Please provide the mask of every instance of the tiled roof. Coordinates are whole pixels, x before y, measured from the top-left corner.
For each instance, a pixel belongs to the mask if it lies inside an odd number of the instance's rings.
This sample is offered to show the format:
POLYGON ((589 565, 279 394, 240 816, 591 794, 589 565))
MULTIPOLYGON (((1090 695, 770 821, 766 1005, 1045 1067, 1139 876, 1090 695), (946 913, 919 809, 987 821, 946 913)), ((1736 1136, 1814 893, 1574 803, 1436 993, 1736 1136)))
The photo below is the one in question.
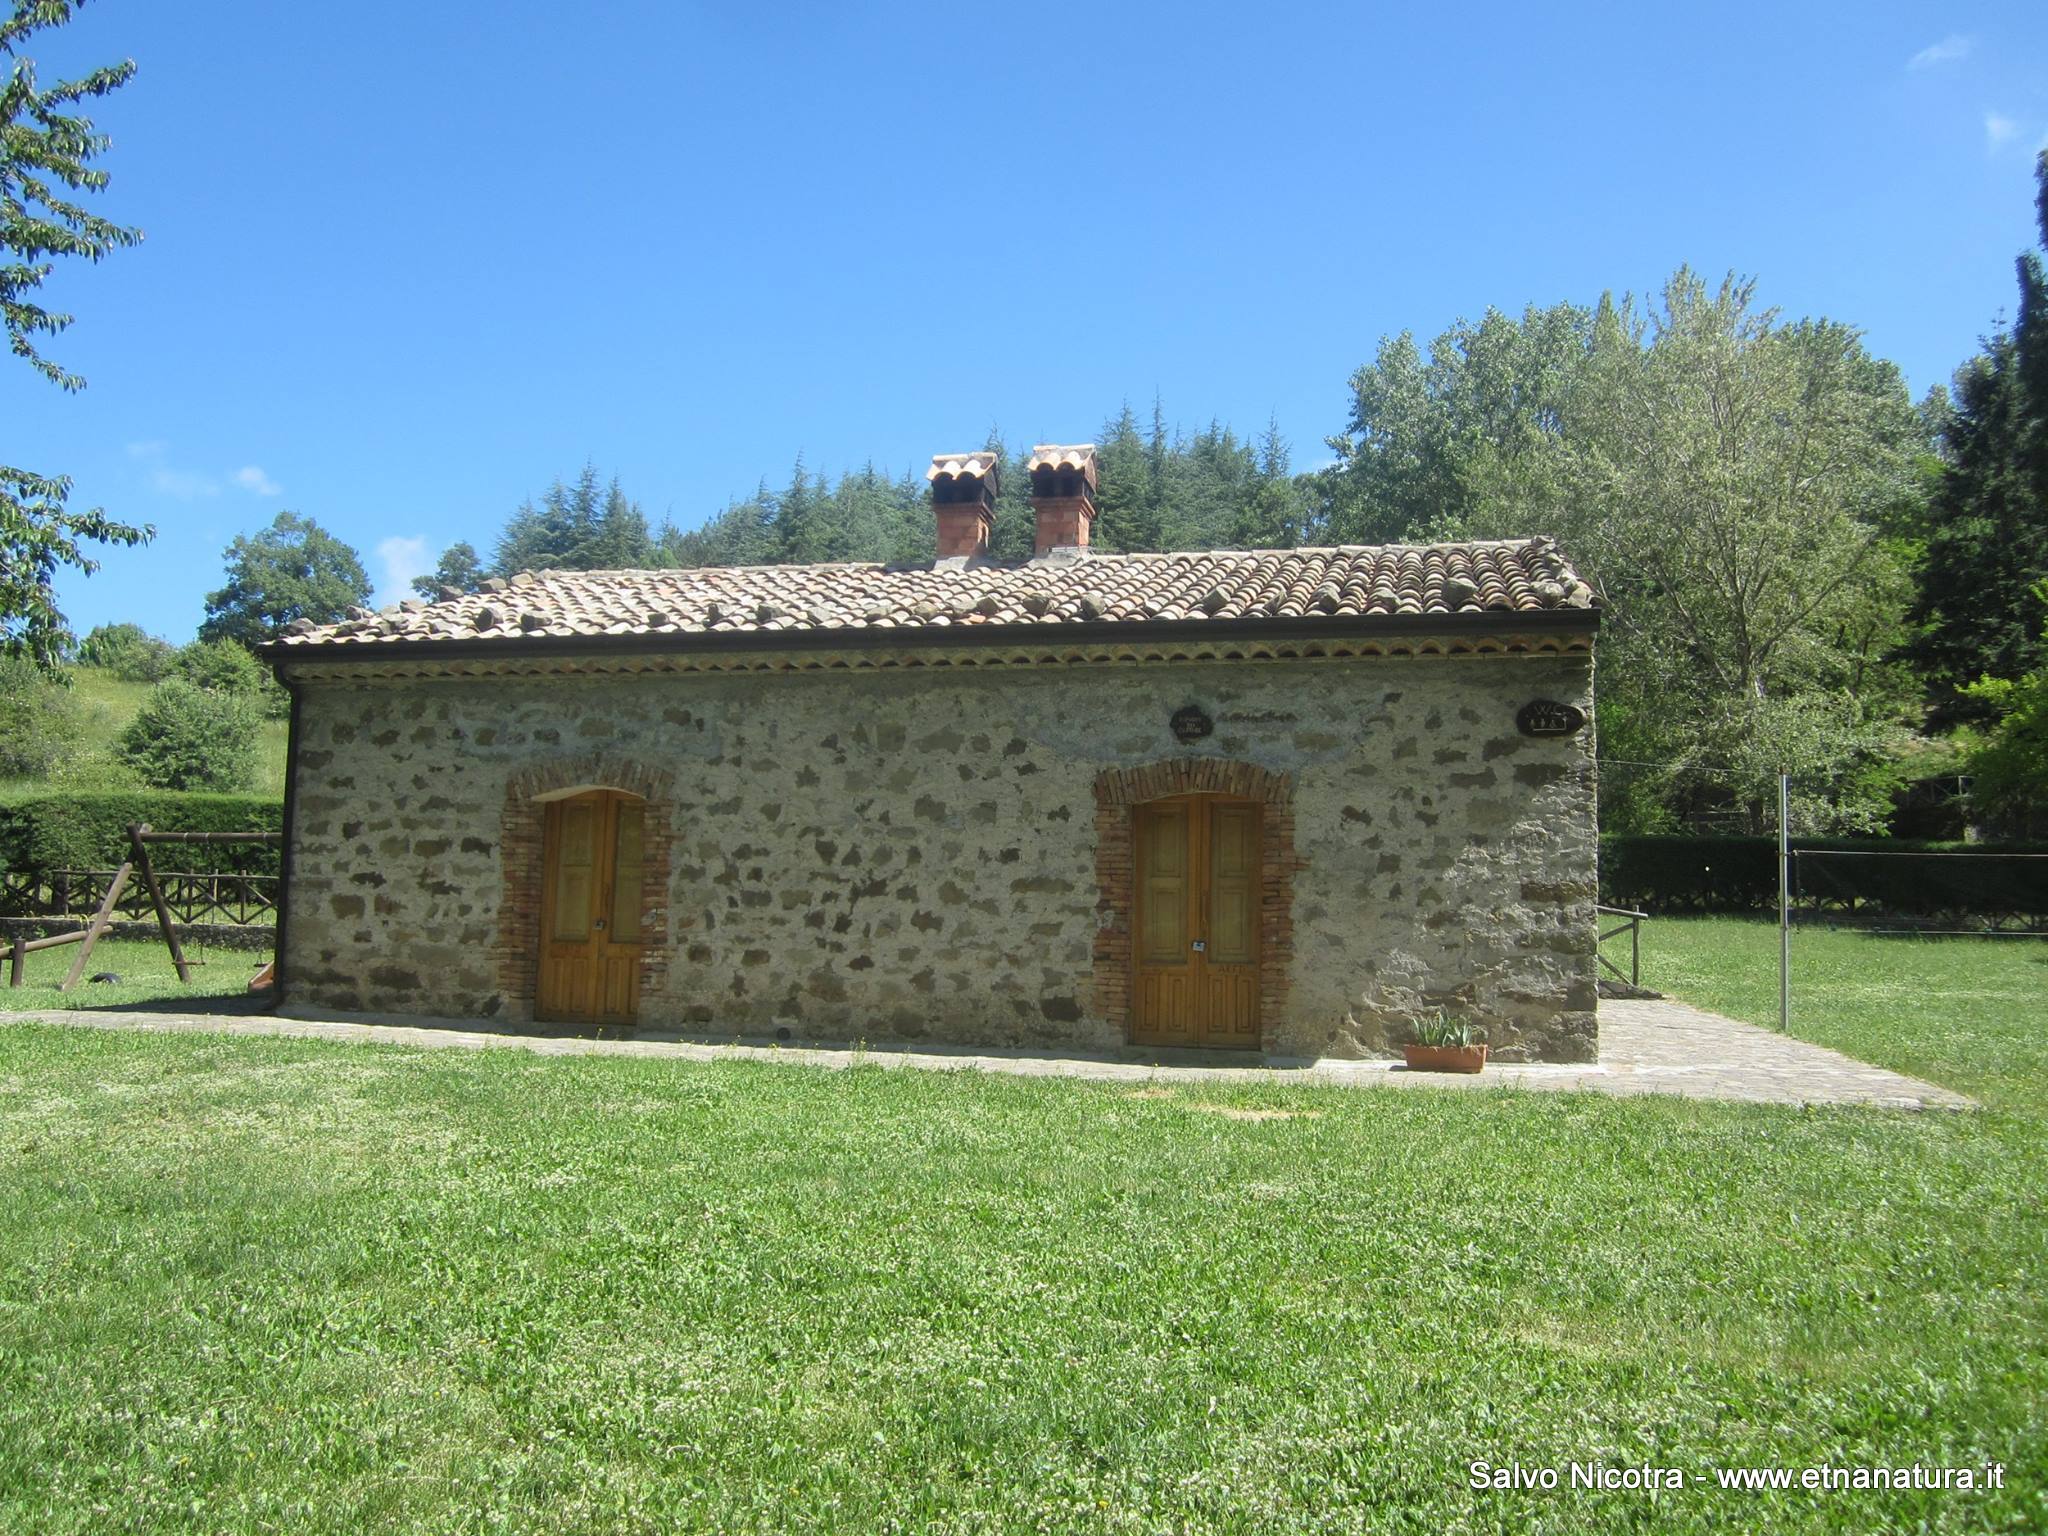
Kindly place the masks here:
POLYGON ((979 477, 987 474, 991 468, 1000 465, 1000 457, 990 449, 969 453, 935 455, 927 472, 927 479, 934 481, 942 477, 957 477, 963 474, 979 477))
POLYGON ((967 642, 976 628, 1270 620, 1291 627, 1369 617, 1443 625, 1467 618, 1580 610, 1590 627, 1594 596, 1549 539, 1408 546, 1309 548, 1280 551, 1078 555, 1020 562, 950 560, 928 565, 836 564, 659 570, 543 571, 488 584, 494 590, 396 606, 284 635, 280 649, 367 647, 404 642, 487 641, 529 646, 569 637, 759 636, 765 645, 784 632, 954 631, 967 642))

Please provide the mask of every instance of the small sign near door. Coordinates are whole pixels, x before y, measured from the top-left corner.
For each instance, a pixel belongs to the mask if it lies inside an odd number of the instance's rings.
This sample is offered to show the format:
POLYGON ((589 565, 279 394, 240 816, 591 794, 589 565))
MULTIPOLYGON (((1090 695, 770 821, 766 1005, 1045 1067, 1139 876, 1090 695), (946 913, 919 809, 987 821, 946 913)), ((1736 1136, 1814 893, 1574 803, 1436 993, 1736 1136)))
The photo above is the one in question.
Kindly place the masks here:
POLYGON ((1191 744, 1211 735, 1214 729, 1212 718, 1197 705, 1189 704, 1174 713, 1170 719, 1170 729, 1177 740, 1185 744, 1191 744))

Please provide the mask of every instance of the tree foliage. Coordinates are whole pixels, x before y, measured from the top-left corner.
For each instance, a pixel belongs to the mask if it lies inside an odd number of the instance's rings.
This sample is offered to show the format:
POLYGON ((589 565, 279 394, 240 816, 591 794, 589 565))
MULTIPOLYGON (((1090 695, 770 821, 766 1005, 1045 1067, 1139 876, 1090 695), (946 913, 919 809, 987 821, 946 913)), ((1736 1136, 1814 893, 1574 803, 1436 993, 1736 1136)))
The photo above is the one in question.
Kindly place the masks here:
POLYGON ((1917 494, 1926 433, 1894 368, 1869 356, 1856 331, 1828 321, 1785 323, 1733 278, 1714 287, 1682 268, 1653 301, 1563 305, 1453 326, 1424 353, 1409 336, 1393 337, 1352 380, 1353 414, 1323 485, 1329 536, 1360 541, 1547 532, 1558 536, 1608 604, 1602 663, 1602 752, 1628 766, 1602 780, 1609 824, 1643 831, 1705 818, 1750 828, 1763 822, 1775 773, 1788 769, 1803 783, 1803 822, 1813 827, 1874 826, 1888 809, 1888 782, 1880 771, 1902 735, 1910 694, 1883 656, 1903 633, 1904 557, 1886 533, 1917 494))
POLYGON ((2048 827, 2048 661, 2032 671, 2017 680, 1987 676, 1963 690, 1965 697, 1982 709, 1990 721, 1983 730, 1966 732, 1966 768, 1971 776, 1970 799, 1982 819, 2027 836, 2048 827))
MULTIPOLYGON (((1996 332, 1956 374, 1952 405, 1941 424, 1944 462, 1928 519, 1925 557, 1913 617, 1923 627, 1911 651, 1927 675, 1939 721, 1983 718, 1992 707, 1992 693, 1972 686, 1981 677, 2016 681, 2048 661, 2048 642, 2042 639, 2048 604, 2040 585, 2048 573, 2048 275, 2041 250, 2028 250, 2018 259, 2019 311, 2013 330, 1996 332)), ((2048 246, 2048 150, 2037 160, 2037 214, 2043 246, 2048 246)))
POLYGON ((412 587, 420 597, 432 599, 444 589, 452 589, 466 594, 476 592, 487 574, 475 548, 466 541, 455 543, 443 551, 433 572, 413 578, 412 587))
POLYGON ((522 571, 548 569, 577 570, 644 568, 653 562, 654 544, 644 512, 625 496, 617 479, 601 487, 595 466, 587 464, 573 483, 555 482, 537 504, 528 501, 510 518, 495 548, 493 564, 496 575, 509 576, 522 571))
POLYGON ((198 687, 214 691, 253 695, 260 692, 267 677, 267 671, 244 646, 228 640, 200 640, 179 651, 173 666, 173 674, 198 687))
POLYGON ((176 676, 156 686, 119 739, 119 755, 145 786, 158 790, 241 792, 253 786, 257 771, 257 711, 247 694, 203 688, 176 676))
POLYGON ((200 640, 231 640, 249 648, 270 641, 297 618, 325 624, 342 618, 350 607, 366 603, 372 588, 357 552, 308 517, 286 510, 256 536, 237 536, 225 553, 227 584, 206 598, 206 617, 199 630, 200 640))
MULTIPOLYGON (((73 0, 15 0, 0 27, 0 55, 14 61, 0 93, 0 317, 11 352, 64 391, 76 391, 86 382, 44 354, 40 339, 61 333, 74 317, 41 305, 38 293, 60 257, 97 262, 113 250, 139 242, 140 232, 99 217, 78 200, 107 186, 108 176, 92 164, 110 145, 89 119, 69 109, 90 98, 103 97, 130 80, 136 67, 130 60, 45 87, 39 83, 34 62, 21 51, 36 32, 68 21, 77 7, 73 0)), ((96 544, 134 545, 152 536, 153 529, 115 522, 101 509, 71 510, 69 478, 0 463, 0 653, 27 658, 45 670, 55 667, 71 637, 54 595, 55 576, 66 567, 89 573, 98 567, 87 547, 96 544)))
POLYGON ((47 780, 70 755, 80 728, 80 706, 66 679, 54 676, 24 658, 0 656, 0 778, 47 780))
POLYGON ((97 625, 78 645, 75 658, 82 665, 104 668, 125 681, 155 683, 169 674, 178 654, 177 649, 161 638, 151 635, 133 622, 97 625))

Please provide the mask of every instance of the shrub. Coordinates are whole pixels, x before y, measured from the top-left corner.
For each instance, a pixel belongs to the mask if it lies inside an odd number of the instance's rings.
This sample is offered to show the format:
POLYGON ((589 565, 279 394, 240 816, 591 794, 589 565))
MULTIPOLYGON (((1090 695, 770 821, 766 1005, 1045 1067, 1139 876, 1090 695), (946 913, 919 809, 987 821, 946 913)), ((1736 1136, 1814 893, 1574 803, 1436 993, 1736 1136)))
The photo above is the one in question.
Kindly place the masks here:
POLYGON ((256 734, 258 713, 248 696, 202 689, 178 677, 158 684, 119 739, 120 756, 147 786, 169 790, 245 791, 254 783, 257 770, 256 734))
MULTIPOLYGON (((103 869, 115 867, 128 855, 127 826, 146 823, 161 831, 196 832, 281 831, 282 802, 262 796, 182 793, 159 791, 37 793, 0 805, 0 867, 12 872, 46 872, 58 869, 103 869)), ((255 874, 276 874, 280 865, 277 847, 257 844, 201 845, 162 844, 151 847, 152 864, 160 870, 230 869, 255 874)))
POLYGON ((268 718, 282 718, 289 713, 289 697, 265 666, 244 646, 230 640, 196 641, 179 651, 174 666, 175 674, 201 688, 245 696, 268 718))
POLYGON ((96 626, 79 645, 76 658, 80 664, 104 668, 126 681, 155 683, 169 675, 178 651, 167 642, 149 634, 133 623, 96 626))
POLYGON ((174 674, 197 687, 219 692, 250 694, 261 688, 265 675, 263 667, 246 648, 233 641, 195 641, 178 652, 173 665, 174 674))
POLYGON ((68 685, 50 677, 26 660, 0 657, 0 777, 46 779, 70 753, 78 731, 80 708, 68 685))

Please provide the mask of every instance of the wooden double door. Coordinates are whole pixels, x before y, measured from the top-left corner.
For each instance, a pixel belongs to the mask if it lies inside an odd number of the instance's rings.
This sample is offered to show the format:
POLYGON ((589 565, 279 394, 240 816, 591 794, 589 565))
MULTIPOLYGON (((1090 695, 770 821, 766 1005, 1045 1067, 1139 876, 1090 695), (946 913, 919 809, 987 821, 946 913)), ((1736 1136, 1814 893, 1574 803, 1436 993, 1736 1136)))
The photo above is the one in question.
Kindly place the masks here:
POLYGON ((644 806, 639 799, 613 791, 592 791, 546 805, 543 832, 543 874, 540 949, 535 1011, 539 1019, 607 1024, 637 1023, 641 948, 644 806))
POLYGON ((1255 802, 1217 795, 1193 794, 1144 804, 1135 809, 1134 864, 1136 891, 1133 1040, 1136 1044, 1255 1048, 1260 1045, 1258 966, 1260 891, 1260 806, 1255 802))

